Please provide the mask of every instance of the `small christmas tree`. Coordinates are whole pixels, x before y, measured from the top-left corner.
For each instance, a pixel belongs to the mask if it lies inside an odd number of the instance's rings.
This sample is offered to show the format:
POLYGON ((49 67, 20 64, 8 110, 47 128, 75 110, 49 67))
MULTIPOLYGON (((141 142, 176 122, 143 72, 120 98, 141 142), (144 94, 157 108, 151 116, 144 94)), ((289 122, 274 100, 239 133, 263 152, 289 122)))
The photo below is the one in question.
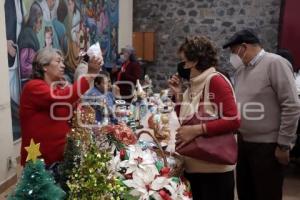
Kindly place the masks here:
POLYGON ((15 190, 8 198, 8 200, 59 200, 64 199, 65 193, 62 189, 55 185, 54 178, 50 174, 50 173, 45 170, 45 163, 41 160, 37 160, 37 156, 41 155, 39 148, 39 144, 35 144, 32 139, 29 147, 25 147, 28 152, 28 155, 26 161, 28 161, 25 166, 21 179, 17 185, 15 190))
POLYGON ((72 174, 69 178, 68 185, 70 189, 69 194, 69 199, 71 200, 78 199, 82 200, 115 199, 123 199, 122 197, 125 195, 127 187, 119 180, 115 178, 109 167, 111 158, 108 152, 101 151, 97 148, 96 144, 91 144, 88 153, 84 154, 79 165, 75 166, 72 172, 72 174))
POLYGON ((126 193, 126 186, 114 176, 110 169, 110 163, 111 157, 108 149, 99 149, 93 137, 93 132, 92 128, 82 125, 90 124, 94 124, 95 120, 95 112, 90 106, 85 106, 80 108, 74 113, 74 117, 72 119, 72 128, 67 140, 66 150, 64 156, 64 161, 60 168, 62 176, 61 184, 67 193, 68 199, 73 200, 89 200, 124 199, 123 197, 126 193))

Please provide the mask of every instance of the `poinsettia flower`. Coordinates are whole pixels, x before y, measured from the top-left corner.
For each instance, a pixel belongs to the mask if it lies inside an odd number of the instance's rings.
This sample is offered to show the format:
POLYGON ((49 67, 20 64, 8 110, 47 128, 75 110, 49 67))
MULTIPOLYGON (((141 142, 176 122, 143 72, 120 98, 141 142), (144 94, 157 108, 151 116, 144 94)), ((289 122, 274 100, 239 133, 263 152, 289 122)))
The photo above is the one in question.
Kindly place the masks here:
POLYGON ((117 152, 116 156, 113 157, 110 162, 110 166, 113 171, 117 172, 121 170, 120 163, 121 161, 120 156, 120 152, 117 152))
POLYGON ((159 173, 157 169, 156 170, 151 170, 147 169, 147 171, 143 169, 137 169, 133 174, 133 178, 129 180, 124 180, 124 184, 132 189, 130 193, 130 194, 134 196, 139 197, 139 200, 148 200, 150 197, 155 198, 157 192, 169 184, 170 180, 165 177, 158 177, 159 173))
POLYGON ((125 168, 127 169, 126 174, 129 174, 134 172, 138 169, 140 168, 141 169, 152 168, 152 170, 157 170, 155 165, 155 161, 151 152, 149 149, 143 151, 140 146, 129 146, 128 150, 129 154, 129 159, 124 161, 120 162, 120 166, 121 168, 125 168))
POLYGON ((187 190, 187 189, 186 185, 182 182, 181 181, 178 183, 174 181, 170 181, 170 184, 165 186, 164 188, 168 190, 171 194, 171 199, 182 200, 191 200, 191 198, 190 197, 185 195, 185 194, 187 190))

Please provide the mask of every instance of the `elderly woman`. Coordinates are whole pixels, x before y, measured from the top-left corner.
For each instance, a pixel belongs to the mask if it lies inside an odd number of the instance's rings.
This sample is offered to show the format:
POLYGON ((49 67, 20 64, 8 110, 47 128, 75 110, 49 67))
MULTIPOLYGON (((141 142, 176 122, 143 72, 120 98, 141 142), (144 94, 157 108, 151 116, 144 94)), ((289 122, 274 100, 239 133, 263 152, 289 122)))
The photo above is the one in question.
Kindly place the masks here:
MULTIPOLYGON (((181 80, 178 75, 173 75, 169 81, 169 86, 175 96, 178 106, 175 108, 180 120, 183 125, 177 130, 176 141, 176 148, 179 153, 184 147, 200 137, 207 138, 229 134, 235 144, 235 140, 232 132, 238 129, 240 123, 237 110, 237 106, 234 97, 234 92, 228 79, 221 74, 216 72, 216 67, 218 62, 216 49, 210 40, 202 36, 189 38, 180 46, 179 51, 181 59, 184 63, 184 68, 189 71, 189 86, 183 94, 181 80), (217 113, 215 117, 204 120, 203 116, 207 116, 208 113, 217 113), (191 116, 196 116, 197 120, 192 123, 191 116), (210 103, 206 101, 209 99, 210 103)), ((235 165, 217 163, 211 159, 193 155, 193 158, 188 156, 184 157, 186 176, 191 184, 193 199, 202 200, 234 200, 234 171, 235 165)), ((198 150, 194 145, 196 153, 198 150)))
POLYGON ((135 86, 136 82, 141 76, 141 67, 138 61, 137 61, 134 48, 130 46, 126 46, 126 47, 122 49, 122 52, 120 57, 123 63, 120 70, 117 75, 117 81, 121 81, 122 82, 117 84, 117 85, 120 89, 121 98, 127 101, 130 101, 133 97, 133 89, 136 88, 131 86, 135 86))
MULTIPOLYGON (((28 81, 24 86, 20 102, 20 117, 22 137, 21 154, 21 164, 24 166, 27 154, 24 147, 29 146, 31 139, 40 144, 40 150, 47 167, 54 163, 63 159, 64 146, 66 142, 66 136, 70 129, 68 121, 73 112, 69 109, 80 97, 80 95, 85 93, 89 88, 90 83, 93 79, 93 76, 89 76, 83 77, 72 85, 64 84, 63 79, 65 66, 61 51, 51 48, 44 48, 39 51, 35 57, 33 63, 33 69, 32 80, 28 81)), ((102 60, 97 57, 93 57, 88 64, 88 74, 98 74, 102 60)))

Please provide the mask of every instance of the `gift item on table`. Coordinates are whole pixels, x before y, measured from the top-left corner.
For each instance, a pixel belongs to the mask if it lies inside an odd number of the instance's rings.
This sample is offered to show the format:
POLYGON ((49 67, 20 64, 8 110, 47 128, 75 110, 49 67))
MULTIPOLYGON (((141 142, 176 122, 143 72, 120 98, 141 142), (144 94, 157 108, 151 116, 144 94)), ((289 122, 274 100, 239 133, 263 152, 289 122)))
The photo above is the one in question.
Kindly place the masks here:
POLYGON ((169 141, 170 137, 169 119, 169 115, 166 113, 162 113, 161 115, 161 119, 162 127, 160 131, 160 134, 161 140, 165 141, 169 141))
POLYGON ((163 114, 163 112, 160 116, 160 121, 161 125, 159 125, 159 128, 154 129, 154 134, 157 139, 161 142, 166 142, 167 144, 170 139, 170 132, 168 114, 163 114))
POLYGON ((137 98, 138 100, 145 99, 146 98, 146 94, 142 87, 140 83, 140 81, 141 80, 137 79, 136 84, 136 92, 137 98))
POLYGON ((146 89, 146 93, 149 98, 153 93, 152 87, 153 89, 152 81, 149 76, 149 75, 146 74, 144 78, 145 83, 144 88, 146 89))
POLYGON ((99 112, 101 116, 100 115, 101 122, 99 122, 103 125, 108 125, 110 122, 110 112, 105 98, 101 98, 100 101, 99 105, 100 104, 99 108, 100 112, 99 112))
POLYGON ((116 103, 115 108, 115 115, 118 122, 119 123, 123 123, 121 122, 127 123, 128 121, 129 116, 130 112, 127 110, 126 103, 124 100, 116 100, 115 103, 116 103))
POLYGON ((163 90, 161 90, 160 94, 160 98, 163 103, 167 101, 168 101, 168 94, 169 90, 167 89, 163 90))

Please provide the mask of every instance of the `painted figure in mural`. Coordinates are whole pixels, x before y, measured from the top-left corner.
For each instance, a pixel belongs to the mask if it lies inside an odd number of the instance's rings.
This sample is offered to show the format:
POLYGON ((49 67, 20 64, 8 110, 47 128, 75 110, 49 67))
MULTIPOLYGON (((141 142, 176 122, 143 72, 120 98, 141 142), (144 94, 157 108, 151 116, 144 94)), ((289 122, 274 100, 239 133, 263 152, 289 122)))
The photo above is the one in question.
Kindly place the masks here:
POLYGON ((19 71, 18 60, 16 59, 17 55, 17 49, 16 45, 19 34, 20 33, 23 21, 23 15, 24 13, 23 8, 23 4, 22 0, 5 0, 5 11, 6 33, 7 43, 8 57, 8 61, 10 80, 10 91, 12 100, 17 104, 19 104, 19 95, 20 91, 19 76, 19 71))
POLYGON ((24 9, 22 0, 5 0, 4 8, 5 8, 6 35, 8 55, 9 79, 10 93, 11 103, 11 107, 13 134, 14 141, 20 137, 19 118, 18 113, 20 93, 21 89, 20 88, 20 72, 19 74, 20 69, 18 57, 18 50, 16 45, 18 40, 19 35, 21 30, 24 16, 24 9))
POLYGON ((108 18, 106 9, 104 0, 100 0, 100 2, 97 7, 99 13, 96 15, 99 16, 99 21, 97 21, 97 25, 99 32, 100 35, 103 34, 104 30, 108 27, 109 23, 109 18, 108 18))
POLYGON ((24 15, 23 7, 22 3, 23 4, 22 0, 5 0, 5 12, 6 32, 7 43, 8 55, 8 61, 9 67, 13 67, 14 63, 15 63, 16 51, 16 47, 14 46, 17 42, 17 39, 19 35, 23 21, 23 13, 24 15))
POLYGON ((117 32, 117 28, 115 27, 113 27, 111 33, 111 60, 117 60, 117 55, 118 43, 117 32))
POLYGON ((36 0, 36 3, 38 3, 42 9, 43 11, 43 17, 44 21, 53 21, 51 20, 55 17, 53 16, 51 16, 55 13, 54 10, 55 5, 57 9, 58 4, 55 2, 59 0, 36 0))
POLYGON ((67 5, 68 9, 68 13, 67 18, 65 21, 66 31, 67 31, 68 43, 68 48, 65 60, 67 67, 73 70, 75 70, 76 66, 78 65, 80 61, 78 56, 79 54, 80 48, 78 42, 78 35, 80 24, 81 16, 80 18, 80 13, 75 0, 68 0, 67 5))
POLYGON ((92 43, 94 43, 99 40, 98 39, 97 36, 99 35, 98 32, 96 20, 97 12, 96 14, 95 8, 96 4, 92 1, 88 1, 85 5, 86 7, 85 11, 86 11, 84 14, 86 18, 85 21, 87 27, 89 28, 90 36, 92 43))
POLYGON ((57 0, 57 2, 59 2, 57 9, 57 18, 53 19, 52 23, 56 33, 59 43, 59 45, 61 49, 64 53, 65 55, 67 52, 67 41, 66 28, 64 24, 68 12, 68 8, 66 3, 65 0, 57 0))
POLYGON ((34 57, 36 53, 39 49, 40 47, 39 42, 37 37, 37 33, 41 30, 42 24, 43 13, 41 7, 37 4, 32 4, 27 21, 24 27, 21 31, 18 41, 18 45, 20 50, 20 60, 21 76, 22 82, 24 82, 30 78, 32 70, 32 62, 34 57))
POLYGON ((45 43, 44 47, 48 48, 51 47, 52 47, 53 43, 53 31, 52 27, 48 26, 46 26, 45 29, 44 33, 45 43))
POLYGON ((84 36, 84 29, 85 29, 83 25, 83 21, 81 19, 80 24, 80 28, 78 33, 78 37, 79 41, 78 40, 79 46, 81 51, 84 50, 85 45, 84 36))

